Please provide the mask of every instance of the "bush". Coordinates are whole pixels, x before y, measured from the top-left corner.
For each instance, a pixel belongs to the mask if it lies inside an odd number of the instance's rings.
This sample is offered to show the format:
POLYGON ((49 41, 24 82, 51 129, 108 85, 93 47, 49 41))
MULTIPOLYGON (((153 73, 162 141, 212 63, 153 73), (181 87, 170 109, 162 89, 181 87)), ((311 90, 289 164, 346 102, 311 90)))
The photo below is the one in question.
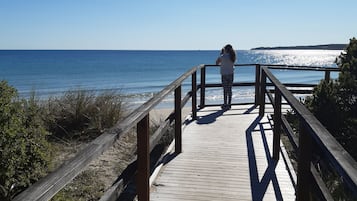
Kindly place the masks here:
POLYGON ((107 91, 97 96, 91 92, 80 90, 66 92, 63 96, 40 101, 36 100, 34 93, 28 100, 20 99, 16 89, 8 85, 7 81, 0 81, 0 200, 5 201, 10 200, 17 194, 22 191, 45 175, 51 167, 50 155, 54 153, 47 138, 49 136, 55 136, 63 139, 90 140, 102 134, 106 129, 111 127, 117 123, 124 115, 123 104, 121 96, 114 91, 107 91))
POLYGON ((339 128, 342 126, 341 118, 342 112, 339 107, 336 107, 337 99, 337 93, 335 85, 336 85, 334 81, 328 81, 322 80, 319 85, 315 87, 312 97, 307 97, 305 103, 309 109, 324 126, 328 129, 330 133, 337 133, 339 128))
POLYGON ((19 100, 16 89, 8 85, 6 81, 1 81, 0 84, 0 200, 11 200, 13 196, 21 191, 44 175, 47 170, 49 162, 50 147, 46 139, 48 133, 45 129, 44 124, 40 115, 40 110, 33 96, 28 100, 19 100))
POLYGON ((312 98, 307 99, 306 103, 308 107, 318 119, 352 156, 357 160, 357 147, 355 146, 357 142, 357 66, 357 38, 352 38, 346 49, 346 52, 341 54, 336 61, 341 71, 337 80, 328 81, 322 81, 314 90, 312 98))
POLYGON ((55 136, 64 139, 88 141, 102 134, 105 130, 116 124, 123 116, 123 102, 121 96, 114 91, 108 91, 98 95, 96 95, 92 92, 81 90, 67 91, 62 97, 48 99, 47 109, 48 113, 46 123, 51 133, 55 136))
MULTIPOLYGON (((349 153, 357 161, 357 103, 357 42, 356 38, 352 38, 346 49, 346 52, 341 54, 336 60, 336 62, 341 71, 337 80, 325 81, 321 81, 319 85, 313 89, 313 96, 307 99, 305 103, 306 105, 318 119, 337 140, 349 153)), ((330 169, 330 164, 322 161, 319 161, 320 173, 327 184, 327 186, 336 200, 355 200, 355 199, 335 172, 330 169)))

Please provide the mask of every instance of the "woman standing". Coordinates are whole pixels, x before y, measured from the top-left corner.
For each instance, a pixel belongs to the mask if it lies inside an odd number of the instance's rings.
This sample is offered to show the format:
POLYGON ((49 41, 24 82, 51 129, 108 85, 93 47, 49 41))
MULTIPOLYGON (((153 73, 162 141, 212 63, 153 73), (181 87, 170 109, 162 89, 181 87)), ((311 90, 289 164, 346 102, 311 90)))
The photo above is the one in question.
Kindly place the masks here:
POLYGON ((222 50, 221 55, 218 57, 216 61, 216 65, 220 65, 221 66, 220 70, 222 83, 223 87, 223 94, 224 104, 222 105, 222 109, 230 109, 231 107, 232 91, 232 87, 234 76, 234 63, 236 60, 236 54, 233 48, 230 44, 227 44, 222 50))

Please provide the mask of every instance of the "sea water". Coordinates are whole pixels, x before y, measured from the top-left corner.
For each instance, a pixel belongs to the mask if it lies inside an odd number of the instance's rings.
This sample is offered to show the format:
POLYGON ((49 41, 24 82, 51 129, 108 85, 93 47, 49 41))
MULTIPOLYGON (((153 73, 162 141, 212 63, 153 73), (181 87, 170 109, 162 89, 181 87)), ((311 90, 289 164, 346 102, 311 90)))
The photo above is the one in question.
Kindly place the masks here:
MULTIPOLYGON (((98 93, 109 90, 114 90, 123 95, 126 101, 136 105, 142 104, 188 70, 201 64, 214 64, 220 51, 174 51, 98 50, 0 50, 0 80, 5 80, 17 89, 21 97, 28 98, 34 91, 36 96, 42 99, 60 95, 69 90, 89 90, 98 93)), ((342 50, 237 50, 237 64, 275 64, 332 67, 336 67, 335 60, 341 54, 342 50)), ((275 70, 274 74, 282 81, 298 83, 318 83, 324 76, 322 72, 304 72, 275 70)), ((255 76, 255 67, 247 66, 235 68, 235 82, 254 82, 255 76)), ((254 99, 254 87, 235 87, 233 91, 233 102, 244 102, 254 99)), ((206 91, 206 101, 218 103, 222 101, 222 89, 217 88, 206 91)), ((206 83, 220 83, 219 71, 217 67, 207 69, 206 83)), ((184 93, 189 90, 190 86, 188 80, 183 83, 184 93)), ((173 98, 169 96, 164 102, 171 104, 173 98)), ((337 77, 336 73, 331 77, 337 77)))

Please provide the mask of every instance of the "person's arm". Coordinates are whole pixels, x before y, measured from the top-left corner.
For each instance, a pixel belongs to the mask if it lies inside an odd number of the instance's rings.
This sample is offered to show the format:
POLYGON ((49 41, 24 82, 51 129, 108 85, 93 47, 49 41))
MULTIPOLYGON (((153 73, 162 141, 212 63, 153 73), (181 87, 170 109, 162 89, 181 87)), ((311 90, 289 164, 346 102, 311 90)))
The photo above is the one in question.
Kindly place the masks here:
POLYGON ((216 61, 216 65, 220 65, 221 61, 221 57, 218 57, 216 61))

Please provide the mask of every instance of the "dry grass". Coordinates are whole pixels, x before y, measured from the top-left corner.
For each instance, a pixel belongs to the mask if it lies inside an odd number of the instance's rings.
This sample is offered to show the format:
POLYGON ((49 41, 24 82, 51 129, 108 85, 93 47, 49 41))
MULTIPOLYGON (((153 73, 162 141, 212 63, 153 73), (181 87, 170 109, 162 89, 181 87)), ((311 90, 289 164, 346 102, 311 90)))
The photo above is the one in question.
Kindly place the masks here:
POLYGON ((97 95, 93 92, 82 90, 67 91, 63 96, 51 98, 43 103, 42 106, 45 112, 45 121, 48 128, 54 138, 64 140, 89 141, 95 138, 101 134, 107 129, 113 126, 117 122, 123 118, 125 114, 125 106, 121 96, 115 91, 107 91, 97 95))
MULTIPOLYGON (((105 191, 114 183, 117 178, 134 158, 134 154, 136 147, 136 134, 133 132, 131 132, 117 140, 111 148, 105 152, 98 158, 90 163, 86 170, 79 175, 69 184, 58 193, 56 195, 52 200, 55 201, 78 201, 76 200, 83 201, 99 200, 105 191)), ((68 157, 73 156, 86 144, 82 144, 82 146, 78 146, 76 150, 72 149, 69 147, 63 147, 70 152, 66 156, 68 157)), ((66 159, 65 157, 62 159, 66 159)))
MULTIPOLYGON (((79 90, 66 92, 62 97, 51 98, 47 101, 43 101, 39 102, 49 131, 51 132, 50 141, 52 145, 52 164, 49 172, 53 171, 65 162, 73 157, 91 141, 113 126, 119 121, 123 119, 128 112, 121 96, 114 91, 110 91, 97 95, 87 91, 79 90)), ((91 162, 89 166, 70 183, 66 186, 52 198, 53 201, 98 200, 103 194, 115 181, 130 163, 135 159, 136 143, 136 133, 134 130, 124 135, 115 142, 114 145, 95 160, 91 162)), ((170 129, 164 136, 160 143, 165 144, 171 142, 173 135, 170 129)), ((155 131, 159 126, 163 119, 155 119, 151 124, 151 133, 155 131)))
MULTIPOLYGON (((49 171, 53 171, 66 161, 73 157, 91 141, 113 126, 127 114, 126 108, 121 96, 115 91, 109 91, 99 94, 95 94, 92 92, 81 90, 66 91, 63 96, 50 98, 46 101, 42 101, 38 103, 41 107, 43 112, 46 125, 51 134, 49 139, 52 145, 52 163, 49 171)), ((52 200, 58 201, 67 200, 98 200, 103 193, 115 180, 126 167, 133 157, 133 150, 136 146, 136 138, 134 133, 130 133, 116 141, 114 145, 96 160, 91 163, 88 167, 69 184, 58 193, 52 200)))

